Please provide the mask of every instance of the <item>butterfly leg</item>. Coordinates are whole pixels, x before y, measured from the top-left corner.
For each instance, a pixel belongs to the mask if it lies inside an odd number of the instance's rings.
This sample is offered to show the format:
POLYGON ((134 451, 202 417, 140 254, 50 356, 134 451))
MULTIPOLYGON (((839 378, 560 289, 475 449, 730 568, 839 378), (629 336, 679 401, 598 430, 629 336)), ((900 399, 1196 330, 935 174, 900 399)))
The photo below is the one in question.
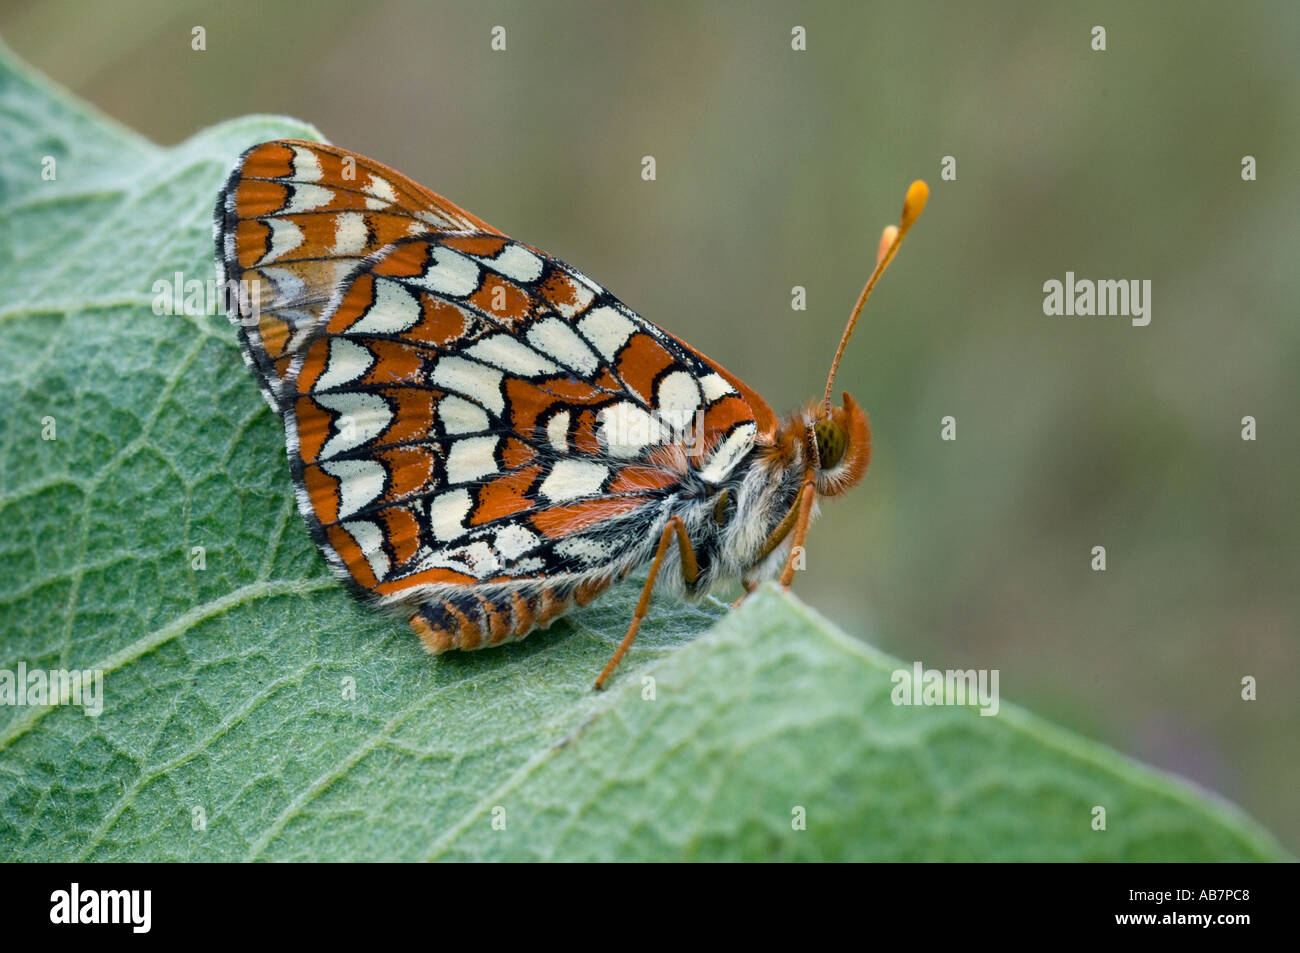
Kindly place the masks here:
POLYGON ((796 506, 798 514, 794 523, 792 544, 785 568, 780 577, 780 583, 783 588, 789 589, 796 571, 795 562, 798 549, 804 545, 811 520, 815 494, 815 485, 807 481, 802 487, 796 506))
POLYGON ((694 584, 699 574, 698 563, 683 521, 675 515, 670 517, 663 531, 631 623, 621 643, 593 686, 597 690, 602 690, 605 681, 617 665, 636 637, 642 620, 648 611, 652 591, 665 555, 675 534, 678 544, 683 575, 688 585, 694 584))

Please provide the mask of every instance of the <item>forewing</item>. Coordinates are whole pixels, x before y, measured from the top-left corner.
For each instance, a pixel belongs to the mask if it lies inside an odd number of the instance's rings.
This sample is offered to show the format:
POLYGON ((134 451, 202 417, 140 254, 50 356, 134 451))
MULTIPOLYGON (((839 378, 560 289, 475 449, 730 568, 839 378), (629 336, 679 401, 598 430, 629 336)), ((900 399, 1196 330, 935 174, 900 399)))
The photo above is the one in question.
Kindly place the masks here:
POLYGON ((288 141, 263 144, 245 154, 218 203, 218 251, 228 275, 260 282, 255 319, 241 324, 241 345, 271 404, 283 415, 300 508, 325 556, 365 592, 390 601, 415 601, 431 586, 579 577, 633 563, 687 482, 718 483, 775 423, 768 405, 726 371, 627 308, 605 290, 562 262, 513 240, 384 166, 331 147, 288 141), (353 159, 353 179, 342 178, 353 159))
POLYGON ((252 147, 240 157, 219 194, 214 218, 219 282, 230 283, 232 304, 238 304, 240 345, 269 403, 280 412, 281 391, 294 357, 315 332, 321 316, 351 271, 367 256, 404 237, 424 233, 497 233, 492 227, 381 163, 329 145, 299 140, 275 140, 252 147))

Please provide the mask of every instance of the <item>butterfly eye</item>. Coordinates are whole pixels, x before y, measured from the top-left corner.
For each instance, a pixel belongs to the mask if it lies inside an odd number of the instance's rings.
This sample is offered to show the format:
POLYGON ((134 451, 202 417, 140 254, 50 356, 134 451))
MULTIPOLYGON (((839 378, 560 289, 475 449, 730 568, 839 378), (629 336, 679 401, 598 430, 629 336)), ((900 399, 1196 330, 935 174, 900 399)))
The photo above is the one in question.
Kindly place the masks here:
POLYGON ((843 459, 847 446, 847 436, 845 430, 831 419, 827 418, 817 422, 814 429, 819 459, 820 469, 827 470, 833 468, 843 459))
POLYGON ((716 523, 720 526, 725 525, 729 520, 734 510, 734 504, 731 499, 729 491, 724 490, 718 498, 713 511, 713 517, 716 523))

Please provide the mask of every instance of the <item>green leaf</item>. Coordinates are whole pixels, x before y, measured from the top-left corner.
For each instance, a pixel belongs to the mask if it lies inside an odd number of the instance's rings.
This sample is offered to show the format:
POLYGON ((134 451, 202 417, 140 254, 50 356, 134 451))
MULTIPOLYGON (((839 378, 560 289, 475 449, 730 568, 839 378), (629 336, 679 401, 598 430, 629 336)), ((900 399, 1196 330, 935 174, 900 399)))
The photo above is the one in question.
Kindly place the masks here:
POLYGON ((75 706, 0 707, 0 859, 220 859, 1284 859, 1270 836, 1230 806, 1004 704, 995 718, 968 708, 897 707, 889 699, 895 662, 844 636, 788 595, 764 590, 734 614, 713 600, 691 606, 662 600, 607 694, 588 689, 625 629, 637 591, 628 585, 517 646, 430 659, 401 620, 358 607, 330 577, 292 506, 281 428, 259 397, 223 316, 158 316, 152 309, 156 279, 212 277, 210 212, 223 173, 241 148, 273 136, 317 137, 313 129, 293 120, 254 116, 217 126, 170 150, 151 145, 70 99, 0 51, 0 336, 0 449, 0 669, 102 669, 104 712, 93 718, 75 706), (1095 805, 1106 807, 1107 830, 1091 830, 1095 805), (204 547, 205 569, 192 569, 192 547, 204 547), (54 157, 55 179, 42 178, 44 156, 54 157), (52 417, 56 439, 41 438, 52 417))

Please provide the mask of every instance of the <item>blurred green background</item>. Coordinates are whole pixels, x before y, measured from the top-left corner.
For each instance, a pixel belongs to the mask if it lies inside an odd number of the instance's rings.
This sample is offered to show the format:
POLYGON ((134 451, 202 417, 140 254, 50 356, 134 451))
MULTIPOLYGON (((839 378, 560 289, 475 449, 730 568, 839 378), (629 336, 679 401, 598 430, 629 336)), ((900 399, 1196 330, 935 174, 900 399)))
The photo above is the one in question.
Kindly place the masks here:
POLYGON ((824 508, 796 591, 849 631, 926 666, 999 668, 1003 697, 1234 799, 1299 850, 1300 558, 1299 388, 1300 4, 1278 3, 909 4, 415 3, 140 2, 7 4, 0 11, 0 34, 22 56, 126 125, 168 144, 222 119, 250 112, 286 113, 314 123, 334 142, 387 162, 510 234, 567 260, 738 374, 783 412, 817 395, 845 316, 913 177, 931 182, 932 202, 870 306, 839 375, 872 416, 875 460, 861 488, 824 508), (1151 279, 1153 319, 1044 317, 1042 284, 1069 271, 1088 278, 1151 279), (808 311, 791 311, 792 286, 807 287, 808 311), (1258 678, 1258 701, 1240 700, 1242 677, 1258 678), (1242 416, 1258 418, 1258 441, 1241 440, 1242 416), (1258 181, 1241 181, 1242 156, 1256 156, 1258 181), (943 416, 957 417, 957 441, 939 440, 943 416), (1094 545, 1107 547, 1108 571, 1090 570, 1094 545), (807 28, 807 52, 791 51, 792 26, 807 28), (490 51, 490 29, 506 27, 507 51, 490 51), (658 180, 641 180, 642 155, 656 157, 658 180), (942 157, 956 157, 957 180, 939 180, 942 157), (193 26, 206 28, 207 51, 190 50, 193 26), (1106 27, 1107 51, 1091 50, 1093 26, 1106 27))

